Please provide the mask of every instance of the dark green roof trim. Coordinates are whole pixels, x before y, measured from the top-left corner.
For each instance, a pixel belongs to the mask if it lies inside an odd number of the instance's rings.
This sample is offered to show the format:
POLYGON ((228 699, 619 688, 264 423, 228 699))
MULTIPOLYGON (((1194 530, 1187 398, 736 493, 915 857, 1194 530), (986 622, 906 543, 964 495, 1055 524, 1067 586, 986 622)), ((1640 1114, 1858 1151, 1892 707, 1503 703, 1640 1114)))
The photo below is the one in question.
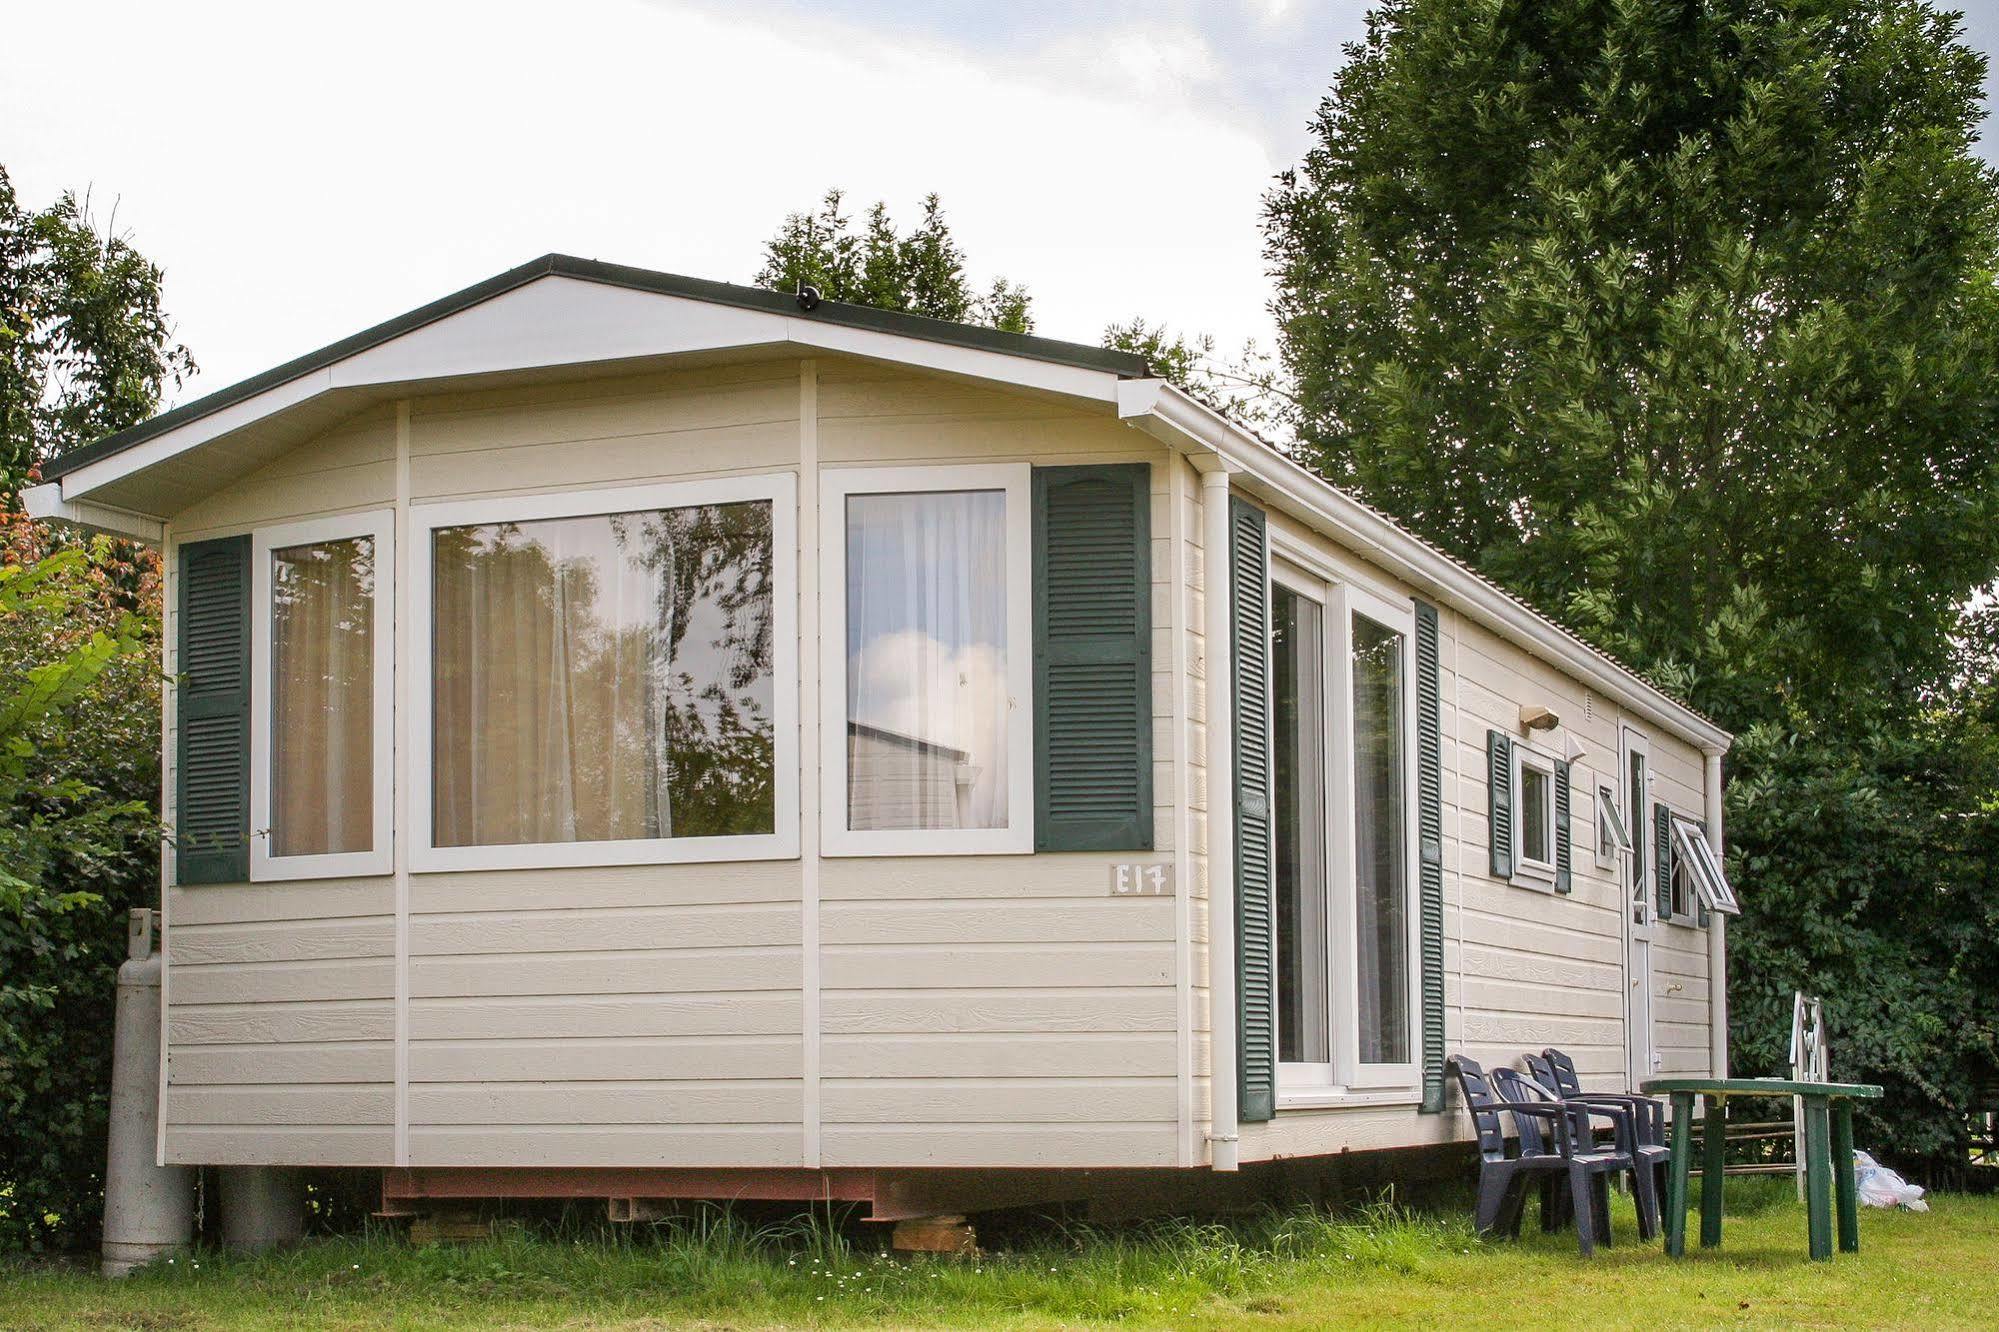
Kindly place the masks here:
POLYGON ((53 480, 155 437, 543 277, 553 275, 990 352, 1129 377, 1146 377, 1148 362, 1137 354, 844 303, 824 301, 808 312, 793 294, 671 274, 551 253, 254 376, 85 445, 69 449, 43 466, 44 479, 53 480))

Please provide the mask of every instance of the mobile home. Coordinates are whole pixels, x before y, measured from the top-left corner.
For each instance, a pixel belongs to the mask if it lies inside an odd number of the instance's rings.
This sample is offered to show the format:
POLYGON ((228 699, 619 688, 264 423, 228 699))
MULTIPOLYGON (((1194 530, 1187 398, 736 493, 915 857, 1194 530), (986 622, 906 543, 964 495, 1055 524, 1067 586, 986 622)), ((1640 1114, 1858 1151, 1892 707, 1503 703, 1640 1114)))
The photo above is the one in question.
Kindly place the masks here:
POLYGON ((391 1204, 501 1196, 850 1198, 888 1219, 1081 1194, 1109 1179, 1158 1185, 1284 1159, 1451 1143, 1471 1136, 1442 1079, 1447 1050, 1497 1063, 1559 1045, 1599 1084, 1726 1069, 1725 931, 1675 861, 1683 827, 1718 845, 1723 729, 1118 352, 551 255, 53 461, 31 511, 160 544, 166 558, 164 973, 157 1154, 162 1165, 378 1168, 391 1204))

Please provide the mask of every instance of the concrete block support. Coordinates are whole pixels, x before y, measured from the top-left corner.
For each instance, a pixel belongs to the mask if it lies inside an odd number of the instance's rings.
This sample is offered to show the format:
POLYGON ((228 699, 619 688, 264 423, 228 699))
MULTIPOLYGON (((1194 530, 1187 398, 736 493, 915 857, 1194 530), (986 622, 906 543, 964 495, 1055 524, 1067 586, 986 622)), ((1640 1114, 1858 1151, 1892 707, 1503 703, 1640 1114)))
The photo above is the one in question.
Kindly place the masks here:
POLYGON ((220 1167, 217 1172, 221 1232, 224 1246, 234 1251, 255 1253, 295 1243, 302 1237, 304 1220, 304 1187, 299 1171, 277 1167, 220 1167))
POLYGON ((153 912, 140 908, 128 917, 128 960, 120 966, 117 981, 101 1268, 106 1277, 123 1277, 136 1267, 188 1246, 194 1235, 196 1176, 192 1167, 158 1165, 162 959, 153 949, 153 912))

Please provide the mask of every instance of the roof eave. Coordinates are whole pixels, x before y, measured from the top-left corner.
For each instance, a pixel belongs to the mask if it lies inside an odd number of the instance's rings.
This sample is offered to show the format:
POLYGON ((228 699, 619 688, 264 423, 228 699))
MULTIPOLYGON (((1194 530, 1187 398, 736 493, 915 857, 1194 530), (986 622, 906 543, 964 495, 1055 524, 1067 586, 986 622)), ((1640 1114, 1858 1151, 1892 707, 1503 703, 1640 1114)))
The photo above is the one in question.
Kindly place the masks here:
POLYGON ((1538 658, 1587 683, 1628 710, 1710 753, 1725 754, 1734 737, 1721 727, 1538 612, 1518 598, 1282 454, 1218 412, 1161 379, 1125 380, 1118 388, 1120 416, 1135 425, 1149 426, 1156 435, 1177 437, 1215 455, 1232 472, 1243 475, 1288 502, 1294 514, 1351 549, 1364 553, 1426 594, 1477 621, 1538 658))

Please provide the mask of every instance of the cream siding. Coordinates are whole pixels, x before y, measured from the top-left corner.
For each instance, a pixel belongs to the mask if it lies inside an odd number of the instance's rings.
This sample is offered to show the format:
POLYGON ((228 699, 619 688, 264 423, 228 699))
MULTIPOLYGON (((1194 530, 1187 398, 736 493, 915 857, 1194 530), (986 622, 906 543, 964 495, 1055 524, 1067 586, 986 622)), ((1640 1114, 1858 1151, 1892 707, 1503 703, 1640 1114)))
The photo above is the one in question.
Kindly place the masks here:
MULTIPOLYGON (((1206 787, 1203 495, 1195 465, 1112 418, 1054 398, 836 357, 772 360, 416 398, 407 405, 407 492, 411 503, 800 468, 802 438, 816 435, 816 465, 1143 462, 1152 466, 1155 849, 1151 853, 822 859, 808 835, 805 861, 409 874, 402 955, 394 878, 175 889, 168 895, 168 1160, 391 1165, 448 1165, 1204 1166, 1211 1118, 1205 813, 1206 787), (1179 896, 1112 898, 1108 866, 1135 859, 1176 865, 1179 896)), ((1618 716, 1572 681, 1446 608, 1442 623, 1448 1045, 1494 1063, 1551 1043, 1572 1049, 1592 1082, 1622 1081, 1625 974, 1621 878, 1594 865, 1594 774, 1615 778, 1618 716), (1486 874, 1484 730, 1515 730, 1521 702, 1546 703, 1584 750, 1574 777, 1575 894, 1565 898, 1492 881, 1486 874)), ((397 502, 397 410, 384 407, 353 418, 171 518, 176 541, 397 502)), ((1407 1095, 1328 1109, 1283 1109, 1271 1124, 1242 1126, 1242 1159, 1402 1145, 1467 1135, 1462 1114, 1420 1116, 1407 1095)), ((1668 1072, 1707 1065, 1705 933, 1669 925, 1656 948, 1660 1048, 1668 1072)), ((1650 728, 1657 795, 1688 814, 1701 812, 1701 755, 1650 728)), ((1275 514, 1272 530, 1337 559, 1382 596, 1409 594, 1363 561, 1275 514)), ((819 714, 808 642, 801 702, 806 761, 817 752, 811 728, 845 724, 819 714)), ((800 601, 817 596, 817 550, 800 548, 800 601)))

